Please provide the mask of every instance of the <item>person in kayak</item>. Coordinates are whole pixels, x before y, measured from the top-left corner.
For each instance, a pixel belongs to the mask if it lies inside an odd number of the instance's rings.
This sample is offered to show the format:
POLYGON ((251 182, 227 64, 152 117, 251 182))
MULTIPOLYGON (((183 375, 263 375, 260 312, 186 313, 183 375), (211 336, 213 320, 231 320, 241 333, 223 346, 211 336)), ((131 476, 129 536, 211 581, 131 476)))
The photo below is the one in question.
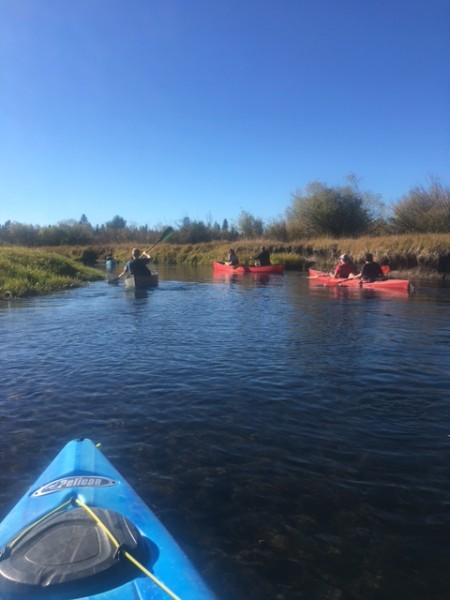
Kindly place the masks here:
POLYGON ((235 252, 234 249, 230 249, 225 264, 231 266, 236 266, 240 263, 238 257, 235 252))
POLYGON ((359 274, 354 277, 359 278, 364 282, 371 283, 378 280, 382 280, 386 279, 386 278, 381 267, 378 263, 373 260, 373 256, 370 252, 365 255, 365 262, 359 274))
POLYGON ((340 261, 338 265, 336 266, 332 277, 337 278, 347 278, 352 275, 356 275, 358 271, 355 265, 350 258, 348 254, 344 254, 339 257, 340 261))
POLYGON ((142 277, 150 277, 151 273, 146 265, 151 262, 152 256, 146 252, 142 252, 137 248, 133 248, 132 253, 132 259, 127 262, 123 270, 118 277, 119 279, 126 274, 131 274, 135 276, 142 277))
POLYGON ((262 246, 260 252, 251 259, 255 261, 254 262, 255 266, 270 266, 271 264, 270 255, 269 251, 264 247, 266 246, 262 246))
POLYGON ((113 270, 116 265, 116 261, 111 254, 106 257, 105 264, 106 270, 111 271, 113 270))

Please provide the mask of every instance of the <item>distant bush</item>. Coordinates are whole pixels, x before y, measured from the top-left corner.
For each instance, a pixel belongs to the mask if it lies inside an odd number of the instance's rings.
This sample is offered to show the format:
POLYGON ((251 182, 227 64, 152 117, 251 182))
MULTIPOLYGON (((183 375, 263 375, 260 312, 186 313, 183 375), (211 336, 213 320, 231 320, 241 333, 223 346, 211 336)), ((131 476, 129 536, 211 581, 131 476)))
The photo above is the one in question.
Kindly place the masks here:
POLYGON ((393 230, 397 233, 446 233, 450 232, 450 189, 443 186, 437 178, 431 177, 428 187, 422 185, 412 188, 408 195, 393 207, 393 230))
POLYGON ((306 193, 299 192, 294 195, 292 205, 287 211, 287 227, 291 239, 306 237, 329 236, 334 238, 355 237, 368 233, 376 220, 374 207, 380 204, 378 196, 359 190, 356 178, 350 176, 348 185, 341 187, 329 187, 320 182, 314 182, 309 184, 306 189, 306 193))
POLYGON ((89 248, 85 249, 84 249, 81 255, 80 260, 84 265, 90 266, 94 266, 98 260, 99 259, 99 255, 97 251, 93 249, 89 248))

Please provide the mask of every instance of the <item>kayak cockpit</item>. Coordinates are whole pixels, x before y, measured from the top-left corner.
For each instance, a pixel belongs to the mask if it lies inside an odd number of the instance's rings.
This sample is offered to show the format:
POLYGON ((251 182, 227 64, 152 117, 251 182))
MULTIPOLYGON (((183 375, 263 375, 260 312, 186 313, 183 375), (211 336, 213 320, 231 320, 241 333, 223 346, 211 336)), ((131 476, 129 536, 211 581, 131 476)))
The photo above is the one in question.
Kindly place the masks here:
POLYGON ((150 546, 137 529, 126 517, 112 510, 93 508, 89 509, 95 514, 96 520, 83 508, 76 507, 57 512, 53 512, 18 534, 3 550, 0 559, 0 598, 10 599, 27 596, 63 599, 101 593, 130 581, 136 577, 136 567, 123 556, 123 549, 130 553, 139 561, 153 564, 157 557, 157 551, 150 546))

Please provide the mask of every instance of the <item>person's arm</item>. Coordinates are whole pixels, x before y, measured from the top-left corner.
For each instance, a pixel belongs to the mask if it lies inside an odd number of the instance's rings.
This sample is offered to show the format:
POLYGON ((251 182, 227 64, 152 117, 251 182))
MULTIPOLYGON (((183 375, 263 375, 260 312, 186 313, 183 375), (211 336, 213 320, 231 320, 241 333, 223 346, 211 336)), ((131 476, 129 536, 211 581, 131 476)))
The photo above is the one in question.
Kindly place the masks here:
MULTIPOLYGON (((348 279, 350 279, 361 278, 361 277, 363 274, 363 269, 362 267, 361 272, 359 274, 355 272, 349 274, 348 279)), ((356 272, 356 268, 355 266, 355 270, 356 272)))
POLYGON ((123 271, 118 275, 117 279, 119 279, 125 275, 125 274, 130 272, 129 267, 130 260, 129 262, 128 260, 125 264, 123 271))
POLYGON ((340 271, 340 264, 339 264, 335 267, 334 271, 330 273, 330 276, 333 278, 340 278, 339 269, 340 271))
POLYGON ((360 273, 353 276, 352 278, 360 278, 365 276, 366 272, 366 267, 365 269, 366 264, 364 264, 361 269, 360 273))

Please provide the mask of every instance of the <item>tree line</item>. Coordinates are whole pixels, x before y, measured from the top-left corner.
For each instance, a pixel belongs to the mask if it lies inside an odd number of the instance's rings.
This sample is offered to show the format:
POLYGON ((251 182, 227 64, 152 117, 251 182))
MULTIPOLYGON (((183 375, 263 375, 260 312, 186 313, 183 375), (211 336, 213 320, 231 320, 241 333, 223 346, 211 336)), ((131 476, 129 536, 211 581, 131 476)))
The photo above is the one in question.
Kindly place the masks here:
MULTIPOLYGON (((319 181, 313 181, 305 189, 295 192, 284 216, 267 223, 245 211, 241 213, 235 222, 207 223, 185 217, 178 225, 168 243, 178 244, 220 241, 235 241, 239 239, 265 239, 286 242, 304 238, 325 237, 337 238, 410 233, 450 233, 450 188, 443 185, 438 178, 431 176, 427 184, 414 186, 400 201, 388 207, 383 204, 379 195, 361 190, 356 176, 349 176, 343 186, 331 187, 319 181)), ((100 226, 92 226, 84 213, 79 221, 73 220, 62 221, 55 225, 38 226, 9 221, 0 226, 0 244, 28 246, 92 245, 147 242, 158 237, 160 231, 146 226, 129 225, 123 217, 117 215, 111 220, 100 226)))

